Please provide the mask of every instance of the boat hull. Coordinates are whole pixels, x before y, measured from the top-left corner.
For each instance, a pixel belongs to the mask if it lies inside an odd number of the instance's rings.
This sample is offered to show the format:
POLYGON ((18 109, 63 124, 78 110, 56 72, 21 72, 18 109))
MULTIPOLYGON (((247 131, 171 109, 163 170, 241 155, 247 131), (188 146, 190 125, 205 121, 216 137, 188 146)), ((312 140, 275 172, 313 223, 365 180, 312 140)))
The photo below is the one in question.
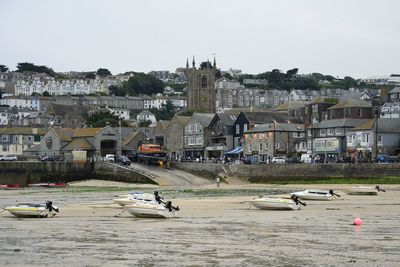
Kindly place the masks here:
POLYGON ((294 201, 285 199, 271 198, 259 198, 248 202, 255 207, 259 209, 266 210, 296 210, 300 209, 300 206, 295 203, 294 201))
POLYGON ((132 215, 137 217, 148 218, 170 218, 177 217, 178 213, 174 210, 170 211, 162 206, 158 205, 131 205, 133 206, 128 206, 127 211, 132 215))
POLYGON ((291 194, 299 197, 300 199, 305 200, 324 201, 329 201, 333 199, 334 197, 333 195, 328 192, 330 191, 320 190, 303 190, 305 191, 295 192, 291 194))
POLYGON ((378 190, 377 192, 376 188, 370 187, 354 187, 350 189, 349 189, 346 193, 350 195, 376 195, 378 194, 378 190))
POLYGON ((55 210, 59 209, 55 206, 53 206, 53 210, 51 211, 48 210, 45 205, 41 204, 19 204, 15 206, 6 207, 5 210, 9 212, 11 214, 17 217, 44 217, 53 216, 57 214, 55 210))

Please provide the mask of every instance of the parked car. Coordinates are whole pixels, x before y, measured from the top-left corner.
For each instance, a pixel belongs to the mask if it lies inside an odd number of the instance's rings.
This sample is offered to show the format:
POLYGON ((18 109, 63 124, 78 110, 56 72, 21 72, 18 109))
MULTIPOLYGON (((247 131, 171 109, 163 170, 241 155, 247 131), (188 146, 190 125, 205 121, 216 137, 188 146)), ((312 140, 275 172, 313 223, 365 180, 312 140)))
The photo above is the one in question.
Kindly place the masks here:
POLYGON ((280 157, 273 157, 272 162, 272 164, 286 164, 288 162, 287 158, 283 156, 278 156, 280 157))
POLYGON ((106 161, 111 162, 113 162, 114 164, 115 160, 115 155, 113 154, 108 154, 105 156, 106 160, 106 161))
POLYGON ((122 165, 130 166, 129 165, 131 164, 131 160, 128 157, 124 156, 118 156, 116 162, 122 165))
POLYGON ((51 162, 60 161, 62 160, 61 156, 55 155, 45 155, 47 156, 43 156, 40 160, 43 162, 51 162))
POLYGON ((130 161, 133 162, 137 162, 138 161, 138 157, 137 153, 133 153, 127 156, 130 161))
POLYGON ((377 162, 380 163, 393 163, 397 161, 397 157, 396 156, 382 155, 378 155, 377 158, 377 162))
POLYGON ((4 155, 0 157, 0 161, 17 161, 17 156, 13 155, 4 155))

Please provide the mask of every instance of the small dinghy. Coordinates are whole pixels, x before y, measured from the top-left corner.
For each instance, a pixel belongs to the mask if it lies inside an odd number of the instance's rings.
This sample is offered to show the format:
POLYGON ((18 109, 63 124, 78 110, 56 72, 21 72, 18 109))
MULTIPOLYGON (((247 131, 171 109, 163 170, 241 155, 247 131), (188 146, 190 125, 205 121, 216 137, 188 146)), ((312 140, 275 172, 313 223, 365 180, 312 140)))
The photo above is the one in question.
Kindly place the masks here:
POLYGON ((126 206, 126 210, 131 214, 137 217, 156 218, 172 218, 178 216, 179 207, 173 207, 171 201, 164 201, 164 198, 159 195, 158 191, 154 191, 154 200, 152 201, 136 200, 134 204, 126 206))
POLYGON ((268 210, 299 210, 301 205, 306 206, 306 203, 300 201, 298 196, 293 195, 292 194, 291 199, 278 198, 270 197, 265 197, 261 196, 250 201, 248 201, 251 205, 259 209, 268 210))
POLYGON ((48 201, 44 204, 30 203, 24 203, 18 204, 14 206, 7 207, 4 209, 12 214, 17 217, 43 217, 54 216, 60 211, 57 207, 52 205, 52 201, 48 201))
POLYGON ((305 200, 316 200, 321 201, 330 200, 334 199, 335 196, 339 197, 341 196, 333 192, 333 190, 328 190, 312 189, 308 189, 310 190, 306 190, 292 193, 292 195, 295 195, 299 197, 300 199, 305 200))
POLYGON ((0 189, 7 190, 18 190, 23 189, 23 186, 19 184, 0 184, 0 189))
POLYGON ((125 197, 121 197, 119 198, 113 199, 114 202, 122 206, 130 205, 134 204, 138 201, 142 201, 146 202, 155 201, 155 198, 153 194, 140 192, 132 192, 125 197))
POLYGON ((131 205, 127 206, 127 211, 131 214, 137 217, 154 218, 170 218, 177 217, 178 215, 179 208, 173 208, 170 201, 167 201, 166 204, 162 204, 151 202, 137 201, 137 202, 131 205))
POLYGON ((32 184, 28 184, 29 187, 47 187, 52 188, 67 187, 68 185, 67 183, 63 183, 59 182, 61 183, 40 183, 32 184))
POLYGON ((377 195, 379 191, 380 192, 386 192, 385 190, 381 188, 378 185, 374 187, 362 186, 357 186, 353 187, 346 192, 347 194, 352 195, 377 195))

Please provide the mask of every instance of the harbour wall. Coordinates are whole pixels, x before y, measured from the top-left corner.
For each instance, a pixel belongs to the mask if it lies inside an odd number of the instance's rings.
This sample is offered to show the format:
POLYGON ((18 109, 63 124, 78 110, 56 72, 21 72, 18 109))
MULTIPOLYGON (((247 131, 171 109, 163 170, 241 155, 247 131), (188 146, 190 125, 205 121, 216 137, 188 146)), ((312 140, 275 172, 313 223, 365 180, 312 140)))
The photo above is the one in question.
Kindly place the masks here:
POLYGON ((96 179, 135 183, 149 183, 154 184, 155 182, 143 174, 114 166, 111 164, 87 162, 30 162, 16 161, 14 162, 0 162, 0 184, 19 184, 26 186, 30 183, 64 182, 68 182, 91 179, 96 179))
POLYGON ((223 172, 228 176, 235 176, 253 183, 266 183, 274 181, 301 180, 317 180, 336 178, 361 178, 384 177, 400 177, 400 163, 390 164, 369 163, 361 164, 274 164, 269 164, 247 165, 243 164, 233 165, 225 165, 210 163, 172 163, 171 167, 199 174, 215 177, 223 172))

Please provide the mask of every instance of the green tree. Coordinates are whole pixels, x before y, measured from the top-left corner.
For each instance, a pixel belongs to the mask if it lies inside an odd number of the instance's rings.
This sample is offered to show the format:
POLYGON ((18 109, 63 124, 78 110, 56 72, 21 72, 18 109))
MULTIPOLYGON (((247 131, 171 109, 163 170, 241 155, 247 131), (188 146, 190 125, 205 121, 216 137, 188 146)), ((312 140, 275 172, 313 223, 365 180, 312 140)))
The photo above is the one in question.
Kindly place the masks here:
MULTIPOLYGON (((118 116, 113 114, 110 111, 106 110, 104 111, 96 112, 91 115, 90 116, 87 122, 93 127, 104 127, 108 125, 112 126, 113 127, 117 127, 119 126, 119 122, 120 120, 118 116)), ((123 119, 121 119, 121 126, 123 127, 127 127, 128 123, 123 119)))
POLYGON ((152 121, 150 120, 146 120, 144 121, 140 121, 139 123, 139 127, 149 127, 151 125, 152 121))
POLYGON ((179 116, 192 116, 195 111, 193 110, 186 110, 181 112, 180 111, 179 116))
POLYGON ((156 116, 157 121, 162 120, 169 120, 174 116, 175 112, 175 108, 171 101, 168 100, 165 105, 163 103, 161 109, 153 108, 149 110, 156 116))
POLYGON ((18 63, 17 66, 17 72, 31 71, 32 72, 43 73, 48 74, 48 75, 53 77, 57 75, 56 74, 53 69, 49 68, 46 66, 38 66, 32 63, 28 63, 27 62, 23 63, 18 63))
POLYGON ((0 72, 7 72, 9 69, 7 66, 3 65, 0 64, 0 72))
POLYGON ((42 94, 42 96, 50 97, 51 96, 49 92, 48 91, 44 91, 42 94))
POLYGON ((88 79, 95 79, 96 78, 96 74, 93 72, 91 72, 85 75, 87 76, 84 76, 88 79))
POLYGON ((120 96, 126 96, 126 92, 124 88, 120 86, 115 85, 111 85, 110 87, 109 85, 109 90, 111 95, 120 96))
POLYGON ((108 69, 104 68, 99 68, 96 73, 97 73, 98 76, 103 77, 112 75, 112 74, 108 69))
POLYGON ((164 88, 164 83, 160 80, 150 75, 148 75, 144 73, 135 73, 133 77, 130 78, 127 82, 123 83, 123 87, 126 93, 130 95, 135 95, 144 94, 149 95, 158 93, 162 93, 164 88))

